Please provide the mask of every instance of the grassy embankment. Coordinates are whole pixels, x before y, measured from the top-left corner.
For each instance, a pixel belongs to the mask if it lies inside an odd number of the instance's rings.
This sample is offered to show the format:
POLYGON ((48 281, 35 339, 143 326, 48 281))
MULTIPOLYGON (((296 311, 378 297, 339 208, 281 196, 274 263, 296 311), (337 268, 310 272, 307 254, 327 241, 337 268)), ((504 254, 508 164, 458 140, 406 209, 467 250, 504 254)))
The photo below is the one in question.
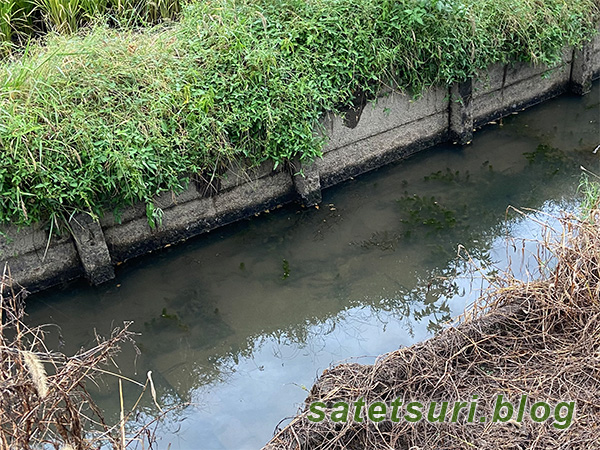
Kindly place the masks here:
MULTIPOLYGON (((278 165, 295 156, 307 161, 318 156, 323 143, 312 133, 323 112, 349 104, 358 90, 374 96, 381 85, 417 92, 430 85, 463 79, 494 62, 517 60, 551 64, 558 59, 564 45, 579 45, 593 34, 600 8, 597 0, 397 0, 218 0, 191 2, 183 7, 179 20, 143 28, 114 21, 114 8, 72 36, 59 26, 45 25, 63 32, 18 48, 6 43, 9 55, 0 64, 0 223, 62 222, 75 212, 85 211, 94 214, 137 201, 146 202, 149 219, 160 215, 151 202, 160 191, 182 189, 191 174, 209 173, 236 158, 255 164, 271 159, 278 165)), ((81 11, 80 22, 86 22, 86 17, 81 11)))

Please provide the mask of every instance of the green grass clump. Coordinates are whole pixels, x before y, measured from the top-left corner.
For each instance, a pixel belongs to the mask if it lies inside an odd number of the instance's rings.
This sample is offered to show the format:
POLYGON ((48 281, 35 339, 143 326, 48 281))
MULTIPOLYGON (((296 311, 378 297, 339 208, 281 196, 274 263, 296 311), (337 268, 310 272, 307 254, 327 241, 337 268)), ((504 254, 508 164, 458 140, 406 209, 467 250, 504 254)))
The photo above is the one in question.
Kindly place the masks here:
POLYGON ((24 43, 30 38, 51 31, 62 33, 73 33, 83 26, 95 21, 112 23, 113 25, 126 26, 157 23, 162 20, 177 18, 180 11, 180 5, 179 0, 0 0, 0 56, 8 52, 11 48, 13 43, 24 43))
POLYGON ((97 213, 137 201, 145 201, 152 216, 152 197, 165 190, 181 190, 190 174, 212 170, 232 159, 243 159, 254 165, 269 159, 279 164, 297 156, 306 161, 318 157, 323 142, 313 133, 323 112, 350 104, 358 91, 374 97, 382 84, 416 92, 435 84, 465 79, 493 62, 515 60, 550 64, 558 60, 564 45, 577 45, 592 35, 600 12, 595 0, 284 0, 217 0, 192 2, 183 9, 181 21, 139 31, 98 26, 72 37, 51 35, 43 45, 33 45, 3 64, 0 81, 0 222, 23 224, 49 219, 64 220, 75 211, 97 213))
POLYGON ((585 168, 581 177, 578 189, 582 199, 580 209, 580 215, 583 220, 590 220, 594 221, 598 219, 597 217, 591 217, 592 212, 597 211, 600 205, 600 177, 594 173, 588 171, 585 168))

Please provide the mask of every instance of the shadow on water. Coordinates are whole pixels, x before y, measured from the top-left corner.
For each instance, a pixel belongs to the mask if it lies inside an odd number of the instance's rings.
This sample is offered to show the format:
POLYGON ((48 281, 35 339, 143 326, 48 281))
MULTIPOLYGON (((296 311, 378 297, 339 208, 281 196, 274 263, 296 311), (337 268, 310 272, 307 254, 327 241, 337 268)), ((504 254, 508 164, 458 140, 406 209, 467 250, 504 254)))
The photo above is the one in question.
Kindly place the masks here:
MULTIPOLYGON (((597 172, 600 164, 592 152, 599 142, 598 108, 599 84, 584 98, 564 96, 480 130, 469 147, 440 146, 401 163, 376 171, 327 190, 320 208, 305 210, 290 205, 119 266, 117 280, 98 289, 75 283, 61 290, 29 297, 29 320, 34 323, 56 322, 60 327, 50 329, 49 343, 72 353, 93 340, 95 329, 104 334, 124 320, 133 320, 141 355, 128 348, 118 360, 121 371, 140 380, 152 369, 162 404, 193 403, 170 417, 159 431, 160 448, 185 449, 190 448, 258 448, 268 440, 280 418, 294 414, 317 375, 330 364, 349 358, 370 364, 377 355, 425 339, 476 296, 464 278, 465 262, 456 256, 459 243, 490 273, 507 265, 504 237, 508 235, 535 236, 537 229, 506 209, 510 205, 551 211, 574 208, 581 164, 597 172)), ((118 397, 113 381, 107 380, 95 396, 111 418, 117 418, 118 397)), ((132 386, 126 394, 128 404, 133 404, 139 390, 132 386)), ((155 414, 150 403, 143 407, 147 414, 155 414)))

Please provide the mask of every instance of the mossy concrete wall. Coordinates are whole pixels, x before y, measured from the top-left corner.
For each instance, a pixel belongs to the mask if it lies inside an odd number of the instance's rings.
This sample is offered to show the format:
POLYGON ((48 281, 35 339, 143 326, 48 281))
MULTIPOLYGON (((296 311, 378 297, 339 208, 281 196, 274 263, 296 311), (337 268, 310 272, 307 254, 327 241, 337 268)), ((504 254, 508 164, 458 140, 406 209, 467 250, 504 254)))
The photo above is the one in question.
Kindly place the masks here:
POLYGON ((123 210, 118 218, 109 212, 97 222, 80 215, 71 220, 71 235, 58 236, 39 226, 20 229, 5 226, 0 237, 0 262, 8 263, 14 279, 32 292, 83 276, 95 285, 114 278, 113 267, 116 263, 139 256, 288 202, 297 201, 307 206, 319 203, 323 189, 365 172, 402 159, 438 143, 449 141, 464 145, 473 139, 473 129, 486 123, 568 91, 584 94, 590 90, 592 79, 600 77, 600 36, 581 49, 565 49, 561 63, 554 67, 534 66, 520 63, 492 66, 475 79, 451 86, 436 87, 428 90, 419 100, 397 92, 385 92, 380 98, 348 113, 343 117, 329 113, 323 120, 322 129, 328 140, 321 158, 309 165, 303 165, 298 161, 291 161, 288 166, 275 169, 271 162, 250 170, 241 167, 233 168, 210 182, 193 182, 186 191, 178 195, 167 193, 156 199, 155 206, 163 210, 162 224, 153 230, 149 225, 144 204, 139 204, 123 210))

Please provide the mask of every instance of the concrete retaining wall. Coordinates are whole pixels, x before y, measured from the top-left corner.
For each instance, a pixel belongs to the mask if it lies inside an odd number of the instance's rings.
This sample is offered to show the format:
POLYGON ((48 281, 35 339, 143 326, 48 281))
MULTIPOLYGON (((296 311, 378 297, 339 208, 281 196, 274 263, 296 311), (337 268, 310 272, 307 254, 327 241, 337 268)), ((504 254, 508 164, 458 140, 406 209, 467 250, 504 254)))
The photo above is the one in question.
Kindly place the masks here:
POLYGON ((533 66, 522 63, 517 63, 509 65, 496 65, 483 73, 480 78, 473 81, 473 119, 476 127, 509 114, 513 111, 529 106, 533 103, 538 103, 564 92, 570 82, 573 57, 573 50, 564 51, 562 63, 550 69, 544 66, 533 66))
POLYGON ((316 162, 322 187, 329 187, 356 175, 406 157, 415 152, 446 140, 448 133, 449 116, 448 89, 437 87, 426 92, 423 97, 416 101, 408 95, 397 93, 386 93, 375 102, 366 105, 362 111, 357 125, 353 129, 346 126, 342 117, 329 114, 323 121, 324 131, 329 140, 323 152, 323 157, 316 162))
POLYGON ((233 168, 209 182, 193 182, 186 191, 178 195, 167 193, 156 199, 155 205, 163 211, 162 224, 155 229, 149 227, 144 204, 139 204, 123 210, 118 218, 109 212, 96 223, 84 215, 74 217, 71 224, 72 234, 68 236, 57 236, 38 226, 21 229, 6 227, 0 231, 0 262, 8 262, 14 279, 31 291, 40 290, 85 275, 92 284, 98 284, 114 278, 113 264, 138 256, 296 199, 307 206, 320 202, 322 189, 445 141, 467 144, 472 138, 475 127, 568 91, 584 94, 590 91, 592 79, 600 77, 600 36, 581 49, 564 51, 562 62, 555 67, 533 66, 520 63, 492 66, 475 79, 451 86, 431 88, 418 100, 401 93, 387 92, 375 101, 342 117, 330 114, 324 118, 322 132, 329 138, 322 158, 309 165, 303 165, 298 161, 291 161, 288 166, 275 170, 270 162, 248 171, 243 167, 233 168))

